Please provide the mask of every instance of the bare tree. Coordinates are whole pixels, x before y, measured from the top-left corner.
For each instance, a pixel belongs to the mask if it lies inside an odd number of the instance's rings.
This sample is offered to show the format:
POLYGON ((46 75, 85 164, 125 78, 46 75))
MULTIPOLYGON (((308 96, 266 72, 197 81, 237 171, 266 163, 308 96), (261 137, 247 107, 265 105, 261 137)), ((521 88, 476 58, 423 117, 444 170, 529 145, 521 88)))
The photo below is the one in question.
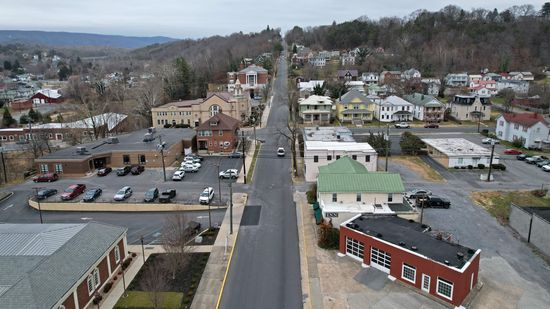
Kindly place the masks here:
POLYGON ((160 308, 163 301, 163 296, 162 292, 167 288, 166 279, 167 275, 167 271, 163 264, 159 259, 155 259, 149 264, 143 274, 143 278, 140 282, 140 288, 147 292, 149 299, 155 308, 160 308))
POLYGON ((161 78, 155 77, 144 84, 140 87, 136 89, 134 95, 137 102, 137 105, 134 111, 135 113, 144 118, 151 127, 152 123, 152 116, 151 109, 162 104, 163 92, 161 78))
POLYGON ((298 176, 297 157, 296 149, 296 145, 298 134, 299 129, 296 126, 296 122, 293 122, 293 127, 289 124, 286 125, 288 126, 284 129, 277 129, 278 134, 279 134, 284 137, 289 141, 291 149, 292 156, 293 172, 295 176, 298 176))
POLYGON ((162 243, 166 253, 167 267, 172 279, 175 279, 177 271, 186 267, 191 262, 191 255, 187 245, 193 237, 193 230, 189 226, 191 221, 187 215, 178 211, 177 213, 167 216, 163 228, 162 243))

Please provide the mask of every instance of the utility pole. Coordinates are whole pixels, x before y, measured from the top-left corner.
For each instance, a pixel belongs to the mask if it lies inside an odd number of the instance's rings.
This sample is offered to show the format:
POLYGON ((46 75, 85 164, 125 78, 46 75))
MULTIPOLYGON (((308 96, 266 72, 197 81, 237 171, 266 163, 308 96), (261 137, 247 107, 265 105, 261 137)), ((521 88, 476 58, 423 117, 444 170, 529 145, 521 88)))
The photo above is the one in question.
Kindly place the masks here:
POLYGON ((385 162, 385 170, 387 173, 388 168, 388 164, 389 150, 389 144, 390 140, 389 133, 390 128, 388 123, 387 128, 386 140, 385 147, 385 157, 386 155, 385 162))
POLYGON ((494 154, 495 142, 494 140, 491 140, 491 144, 492 146, 490 158, 489 165, 489 169, 487 177, 487 182, 490 182, 492 167, 492 163, 494 154))
POLYGON ((230 196, 230 231, 231 236, 233 233, 233 208, 232 191, 232 182, 229 182, 230 196))
POLYGON ((143 263, 145 264, 145 260, 144 245, 144 240, 143 236, 144 235, 140 236, 140 240, 141 244, 142 252, 143 263))
POLYGON ((38 199, 37 194, 38 196, 38 192, 40 188, 36 187, 33 189, 35 190, 35 194, 34 198, 35 198, 38 204, 39 214, 40 220, 40 224, 43 224, 43 219, 41 211, 41 208, 40 199, 38 199))
POLYGON ((222 205, 221 192, 221 178, 219 177, 220 173, 221 158, 219 158, 217 165, 216 163, 217 168, 218 182, 218 188, 219 204, 222 205))
POLYGON ((7 175, 5 161, 3 153, 3 149, 1 141, 0 142, 0 155, 2 163, 4 179, 4 181, 7 185, 7 175))
MULTIPOLYGON (((422 199, 420 199, 421 203, 420 202, 421 207, 420 222, 421 225, 423 222, 423 212, 425 204, 426 198, 428 197, 422 197, 422 199)), ((417 206, 418 204, 418 197, 417 199, 417 206)))
POLYGON ((243 165, 244 183, 245 184, 247 183, 246 178, 246 171, 245 156, 246 158, 245 151, 245 140, 244 131, 240 131, 242 132, 242 151, 243 165))
POLYGON ((164 182, 166 182, 166 173, 165 164, 164 153, 164 149, 165 145, 163 144, 161 135, 158 136, 159 140, 159 143, 158 148, 160 149, 161 157, 162 161, 163 175, 164 182))

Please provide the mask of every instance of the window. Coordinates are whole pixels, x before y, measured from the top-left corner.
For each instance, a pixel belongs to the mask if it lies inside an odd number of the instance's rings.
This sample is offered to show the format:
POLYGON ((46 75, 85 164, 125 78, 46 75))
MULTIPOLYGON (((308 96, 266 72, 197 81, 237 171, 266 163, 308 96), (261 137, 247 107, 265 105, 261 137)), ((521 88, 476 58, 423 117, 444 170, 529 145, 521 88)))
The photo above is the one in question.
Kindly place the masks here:
POLYGON ((370 155, 366 155, 365 158, 365 162, 370 162, 370 155))
POLYGON ((450 300, 452 300, 453 290, 453 283, 446 280, 438 277, 437 280, 437 294, 441 296, 450 300))
POLYGON ((430 291, 430 283, 431 279, 429 275, 423 274, 422 277, 422 290, 423 290, 429 293, 430 291))
POLYGON ((497 136, 501 137, 502 135, 502 131, 498 131, 497 134, 497 136))
POLYGON ((336 155, 336 160, 340 159, 341 156, 340 155, 336 155))
POLYGON ((63 172, 63 168, 62 164, 55 164, 55 172, 57 173, 61 173, 63 172))
POLYGON ((94 281, 95 285, 95 287, 99 287, 100 285, 100 277, 98 268, 96 268, 93 272, 94 281))
POLYGON ((364 255, 364 244, 354 239, 347 237, 346 238, 346 252, 354 257, 361 259, 363 259, 364 255))
POLYGON ((115 245, 114 253, 115 263, 119 263, 120 259, 120 249, 118 245, 116 247, 115 245))
POLYGON ((332 202, 337 202, 337 193, 333 193, 332 196, 332 202))
POLYGON ((218 105, 212 105, 209 110, 210 114, 211 117, 219 113, 221 109, 220 108, 218 105))
POLYGON ((391 254, 379 249, 372 247, 371 248, 371 263, 375 263, 377 265, 389 270, 391 266, 391 254))
POLYGON ((87 278, 87 285, 88 291, 90 295, 93 293, 94 289, 94 280, 92 275, 89 275, 87 278))
POLYGON ((130 164, 130 156, 128 155, 123 155, 123 164, 127 165, 130 164))
POLYGON ((331 155, 327 155, 327 161, 331 161, 332 160, 332 156, 331 155))
MULTIPOLYGON (((14 140, 14 136, 12 135, 10 135, 9 138, 10 141, 13 141, 14 140)), ((537 129, 537 133, 539 130, 540 129, 537 129)))
POLYGON ((90 295, 94 292, 96 288, 100 286, 100 277, 98 268, 95 268, 89 276, 88 274, 87 281, 87 285, 88 291, 90 295))
POLYGON ((356 196, 356 200, 357 202, 361 202, 361 193, 357 193, 356 196))
POLYGON ((138 156, 139 160, 139 164, 143 164, 142 165, 146 164, 146 158, 144 154, 141 154, 138 156))
POLYGON ((403 263, 402 272, 402 278, 414 284, 416 280, 416 268, 412 266, 405 263, 403 263))
POLYGON ((313 159, 314 162, 318 162, 318 156, 314 156, 313 159))
POLYGON ((355 160, 357 160, 357 155, 352 155, 352 159, 355 160))
POLYGON ((464 159, 462 158, 458 158, 457 160, 458 164, 463 164, 464 163, 464 159))
POLYGON ((223 136, 223 130, 219 130, 219 136, 223 136))
POLYGON ((393 200, 393 193, 388 193, 388 202, 392 202, 393 200))
POLYGON ((514 129, 518 130, 519 128, 519 124, 514 124, 514 129))
POLYGON ((40 164, 40 169, 41 173, 48 173, 48 165, 46 164, 40 164))

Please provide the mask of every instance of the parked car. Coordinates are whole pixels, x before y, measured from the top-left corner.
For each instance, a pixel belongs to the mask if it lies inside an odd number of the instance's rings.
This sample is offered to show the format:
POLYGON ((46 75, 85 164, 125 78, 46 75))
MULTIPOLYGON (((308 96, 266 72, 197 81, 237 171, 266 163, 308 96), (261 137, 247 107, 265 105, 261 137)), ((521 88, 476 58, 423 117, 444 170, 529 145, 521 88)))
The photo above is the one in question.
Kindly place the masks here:
POLYGON ((58 190, 56 189, 46 188, 48 189, 43 189, 38 191, 36 194, 36 199, 41 200, 45 199, 58 193, 58 190))
POLYGON ((186 156, 184 159, 185 162, 190 161, 194 163, 200 163, 201 161, 202 160, 197 157, 193 156, 186 156))
POLYGON ((418 197, 424 197, 432 195, 431 191, 423 189, 416 189, 414 190, 413 190, 406 192, 405 197, 409 199, 415 199, 418 197))
POLYGON ((518 160, 523 161, 530 157, 530 155, 524 154, 519 154, 521 155, 517 155, 516 158, 518 160))
POLYGON ((71 200, 78 196, 84 192, 86 188, 86 185, 82 184, 73 184, 75 185, 71 185, 66 189, 64 191, 61 195, 61 199, 64 200, 71 200))
POLYGON ((131 167, 129 166, 123 166, 125 167, 118 168, 116 172, 117 174, 117 176, 124 176, 131 172, 131 167))
POLYGON ((197 167, 193 164, 184 164, 178 169, 181 171, 183 171, 187 173, 189 172, 194 173, 198 172, 199 168, 197 167))
POLYGON ((55 173, 44 173, 46 174, 35 175, 37 176, 33 177, 33 181, 36 183, 37 182, 48 182, 57 181, 58 179, 58 175, 55 173))
POLYGON ((133 175, 137 175, 141 174, 144 170, 144 166, 142 165, 133 165, 131 168, 131 174, 133 175))
POLYGON ((154 202, 158 196, 159 195, 159 191, 158 188, 151 188, 145 192, 144 198, 144 202, 154 202))
POLYGON ((168 203, 172 201, 172 200, 176 195, 176 189, 167 189, 160 194, 159 201, 161 203, 168 203))
POLYGON ((439 128, 439 124, 437 123, 426 123, 424 126, 424 128, 439 128))
POLYGON ((279 147, 277 150, 277 156, 282 157, 286 156, 285 155, 285 149, 283 147, 279 147))
POLYGON ((173 174, 172 179, 174 181, 179 181, 183 180, 183 179, 185 175, 185 171, 179 170, 177 171, 173 174))
POLYGON ((550 160, 544 160, 540 161, 536 163, 537 167, 543 168, 541 167, 547 165, 549 165, 550 164, 550 160))
POLYGON ((243 157, 243 153, 241 152, 235 151, 230 153, 229 152, 228 158, 241 158, 243 157))
POLYGON ((451 203, 450 202, 448 199, 436 196, 429 196, 424 204, 424 207, 441 208, 449 208, 451 203))
POLYGON ((506 149, 504 152, 504 154, 511 155, 521 155, 522 153, 522 151, 515 149, 506 149))
POLYGON ((97 171, 97 176, 101 176, 100 177, 108 175, 112 170, 112 168, 110 167, 104 167, 106 168, 102 168, 97 171))
POLYGON ((133 193, 131 187, 127 186, 121 188, 113 197, 115 201, 123 201, 130 197, 132 194, 133 193))
POLYGON ((546 172, 550 172, 550 165, 544 165, 546 166, 542 166, 542 170, 546 172))
POLYGON ((485 138, 481 140, 482 144, 492 144, 494 142, 495 144, 499 144, 499 140, 491 138, 485 138))
POLYGON ((199 203, 202 204, 209 204, 212 200, 214 196, 214 189, 211 187, 206 187, 202 192, 199 197, 199 203))
POLYGON ((102 189, 100 188, 96 188, 86 191, 86 193, 84 194, 83 201, 86 202, 91 202, 97 199, 102 193, 102 189))
POLYGON ((547 157, 543 156, 531 156, 533 157, 526 158, 525 161, 526 163, 531 164, 535 164, 541 161, 548 159, 547 157))
POLYGON ((203 161, 204 157, 201 156, 197 154, 190 154, 186 156, 189 157, 193 157, 195 159, 199 159, 197 160, 203 161))
POLYGON ((188 161, 183 161, 180 166, 183 167, 185 165, 191 165, 197 167, 195 168, 199 168, 203 165, 200 164, 202 163, 194 162, 191 160, 186 160, 188 161))
POLYGON ((239 171, 236 169, 228 169, 228 170, 220 172, 219 174, 219 178, 222 179, 234 179, 238 178, 239 174, 239 171))
POLYGON ((406 122, 398 122, 400 123, 395 123, 394 126, 396 128, 410 128, 410 124, 406 122))

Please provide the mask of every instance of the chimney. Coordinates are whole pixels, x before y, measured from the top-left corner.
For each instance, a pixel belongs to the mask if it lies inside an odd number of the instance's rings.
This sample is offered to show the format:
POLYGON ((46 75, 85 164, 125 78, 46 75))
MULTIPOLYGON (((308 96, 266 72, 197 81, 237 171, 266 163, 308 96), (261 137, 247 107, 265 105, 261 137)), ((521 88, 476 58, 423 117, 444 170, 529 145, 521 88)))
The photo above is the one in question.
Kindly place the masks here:
POLYGON ((241 70, 244 69, 244 64, 242 61, 239 65, 239 69, 241 70))

